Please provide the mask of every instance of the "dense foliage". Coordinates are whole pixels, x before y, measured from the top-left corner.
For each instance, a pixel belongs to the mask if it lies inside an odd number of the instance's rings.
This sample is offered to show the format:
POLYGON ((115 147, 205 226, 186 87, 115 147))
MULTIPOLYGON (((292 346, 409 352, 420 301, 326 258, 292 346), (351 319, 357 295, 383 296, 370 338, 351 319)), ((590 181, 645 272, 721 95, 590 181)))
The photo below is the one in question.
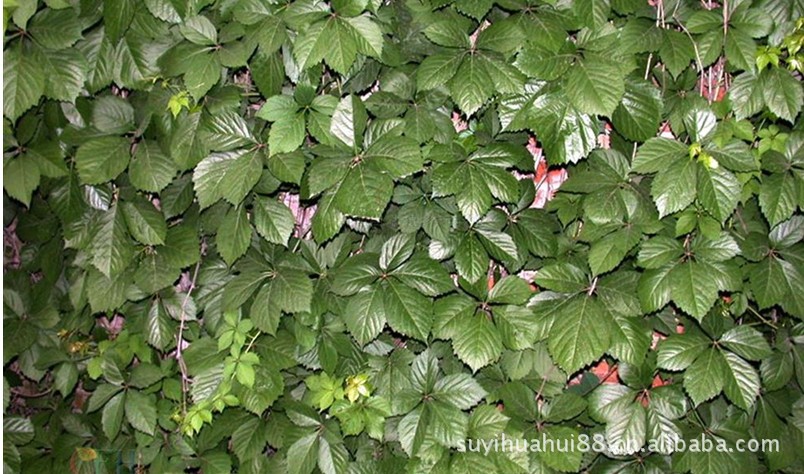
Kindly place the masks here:
POLYGON ((804 470, 804 135, 799 122, 804 25, 799 0, 330 0, 18 0, 4 2, 4 472, 92 472, 313 473, 451 472, 456 473, 644 472, 745 473, 804 470), (468 439, 493 439, 508 438, 565 440, 583 435, 606 437, 606 452, 471 452, 460 449, 468 439), (747 438, 779 439, 779 453, 639 451, 661 436, 710 439, 730 447, 747 438), (570 176, 546 208, 533 205, 546 180, 543 161, 570 176))

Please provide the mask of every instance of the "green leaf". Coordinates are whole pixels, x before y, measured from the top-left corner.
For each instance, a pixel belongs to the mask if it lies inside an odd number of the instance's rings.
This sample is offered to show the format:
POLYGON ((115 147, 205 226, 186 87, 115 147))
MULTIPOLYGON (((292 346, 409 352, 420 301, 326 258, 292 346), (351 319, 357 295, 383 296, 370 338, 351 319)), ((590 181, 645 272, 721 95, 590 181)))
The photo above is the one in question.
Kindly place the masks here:
POLYGON ((663 171, 654 178, 651 188, 651 194, 661 217, 680 211, 688 207, 696 197, 696 181, 698 164, 695 160, 684 159, 673 162, 663 171))
POLYGON ((640 147, 632 165, 633 171, 640 173, 652 173, 666 169, 670 165, 675 163, 681 161, 688 156, 688 147, 682 143, 677 141, 659 137, 650 139, 640 147))
POLYGON ((657 366, 667 370, 677 371, 684 370, 688 367, 711 345, 711 340, 696 332, 677 335, 672 335, 668 338, 660 343, 658 347, 657 366))
POLYGON ((763 77, 750 72, 746 72, 737 76, 730 87, 729 92, 735 114, 735 118, 739 120, 755 115, 761 111, 765 103, 764 97, 765 81, 763 77))
POLYGON ((532 296, 532 292, 528 283, 524 280, 516 276, 506 276, 496 283, 489 293, 488 298, 488 303, 509 304, 523 304, 532 296))
POLYGON ((28 24, 27 31, 37 44, 47 49, 59 50, 68 48, 77 42, 81 37, 82 24, 77 14, 69 9, 55 10, 56 9, 45 8, 37 12, 31 19, 28 24))
POLYGON ((768 176, 764 176, 762 182, 759 193, 759 203, 763 214, 772 226, 788 219, 793 213, 797 205, 797 190, 795 177, 789 173, 775 173, 768 176))
POLYGON ((432 395, 435 399, 449 404, 461 410, 467 410, 478 404, 487 393, 476 380, 467 374, 461 373, 444 376, 438 380, 435 384, 432 395))
POLYGON ((116 438, 121 429, 125 410, 126 396, 126 392, 121 392, 110 399, 104 406, 102 413, 102 428, 104 433, 108 439, 112 440, 116 438))
POLYGON ((125 414, 128 421, 134 428, 147 434, 153 435, 156 426, 157 416, 156 404, 152 396, 146 395, 134 390, 129 390, 126 395, 125 406, 125 414))
POLYGON ((179 31, 184 38, 193 43, 204 46, 210 46, 214 45, 218 42, 216 29, 212 22, 205 16, 198 15, 187 18, 179 28, 179 31))
POLYGON ((131 24, 135 9, 135 3, 131 0, 103 0, 103 22, 106 33, 113 43, 117 43, 126 32, 131 24))
POLYGON ((334 111, 330 127, 330 132, 343 143, 350 147, 360 147, 362 143, 362 138, 366 124, 367 116, 363 102, 356 96, 349 95, 341 99, 334 111))
POLYGON ((81 181, 87 184, 100 184, 114 179, 125 170, 129 163, 130 157, 130 143, 127 139, 120 137, 103 137, 90 140, 77 149, 75 157, 76 165, 81 181))
POLYGON ((202 209, 210 206, 222 198, 234 205, 238 205, 258 181, 262 172, 262 161, 258 152, 241 150, 231 152, 215 153, 210 155, 199 163, 193 173, 193 179, 195 191, 202 209))
POLYGON ((724 352, 723 356, 725 359, 727 369, 724 374, 724 385, 723 389, 725 394, 734 404, 747 411, 752 407, 760 391, 760 380, 756 370, 748 363, 735 354, 724 352))
POLYGON ((386 319, 383 292, 376 287, 372 286, 363 291, 360 291, 349 299, 342 316, 349 331, 356 340, 363 346, 374 339, 380 334, 386 323, 386 319))
POLYGON ((650 83, 628 80, 625 84, 624 94, 620 103, 613 112, 612 122, 616 130, 629 139, 635 141, 644 141, 654 137, 658 128, 663 106, 659 90, 650 83))
POLYGON ((431 329, 433 317, 431 301, 416 291, 406 286, 389 281, 384 290, 384 305, 389 326, 396 331, 405 335, 421 340, 426 341, 431 329))
POLYGON ((147 342, 159 350, 165 350, 170 346, 174 339, 174 328, 171 323, 170 318, 162 304, 158 299, 154 299, 148 312, 145 322, 147 333, 147 342))
POLYGON ((670 280, 673 286, 672 293, 673 300, 686 312, 701 321, 716 301, 719 288, 717 282, 712 277, 713 271, 711 266, 700 262, 690 261, 678 265, 670 272, 670 280))
POLYGON ((415 289, 426 296, 437 296, 449 292, 454 289, 454 284, 450 278, 449 273, 437 261, 424 257, 415 256, 394 270, 392 275, 408 286, 415 289))
POLYGON ((37 57, 48 73, 45 77, 44 95, 51 99, 73 103, 83 89, 89 66, 84 56, 75 49, 66 49, 59 51, 43 51, 41 55, 37 57))
POLYGON ((415 240, 414 236, 407 234, 398 234, 383 243, 380 254, 379 261, 380 268, 386 271, 394 269, 409 259, 415 250, 415 240))
POLYGON ((452 52, 445 52, 443 53, 437 53, 426 57, 417 69, 416 73, 417 81, 417 86, 419 90, 429 90, 440 86, 451 80, 456 73, 463 60, 463 55, 452 52))
POLYGON ((675 30, 663 30, 663 40, 659 52, 662 61, 673 76, 678 77, 680 73, 688 67, 690 63, 695 57, 695 51, 693 43, 686 34, 675 30))
POLYGON ((3 185, 9 196, 22 202, 25 206, 30 207, 33 192, 39 187, 40 181, 40 169, 36 162, 30 157, 23 156, 15 158, 4 158, 3 174, 4 172, 3 185))
POLYGON ((720 338, 720 342, 726 347, 740 356, 749 360, 759 361, 771 355, 772 351, 768 343, 759 331, 747 325, 739 325, 728 331, 720 338))
POLYGON ((489 258, 484 248, 477 238, 474 235, 470 234, 465 236, 457 248, 455 254, 455 263, 459 275, 471 283, 477 282, 488 271, 489 258))
POLYGON ((119 205, 115 205, 101 215, 100 221, 95 235, 92 240, 92 265, 108 278, 113 279, 122 273, 130 263, 134 255, 134 249, 130 242, 122 209, 119 205))
POLYGON ((570 293, 575 293, 585 291, 589 284, 588 276, 579 268, 570 264, 551 264, 543 267, 539 270, 535 279, 536 284, 541 287, 556 291, 570 293))
POLYGON ((268 144, 269 145, 270 155, 274 155, 278 153, 288 153, 296 150, 301 146, 306 134, 304 114, 297 112, 274 123, 271 128, 268 144))
POLYGON ((152 204, 142 200, 138 200, 134 202, 126 202, 122 204, 122 210, 128 230, 135 239, 141 243, 147 245, 160 245, 164 244, 167 232, 167 225, 161 212, 155 208, 152 204))
POLYGON ((580 112, 592 115, 598 115, 611 116, 623 96, 625 89, 623 75, 617 62, 600 56, 590 54, 585 56, 583 60, 578 60, 567 76, 565 85, 567 94, 571 102, 580 112))
POLYGON ((609 348, 611 331, 609 323, 609 319, 600 303, 592 298, 584 296, 580 296, 572 298, 567 305, 557 314, 551 327, 548 342, 548 347, 557 364, 568 373, 573 373, 601 357, 605 351, 609 348))
POLYGON ((287 467, 289 474, 309 474, 313 472, 318 458, 319 444, 319 434, 315 432, 304 436, 288 447, 287 454, 287 467))
POLYGON ((393 181, 388 175, 376 170, 368 164, 364 163, 352 168, 344 179, 334 198, 338 209, 346 215, 379 221, 393 194, 393 181))
POLYGON ((451 96, 459 108, 466 116, 470 116, 477 112, 480 108, 495 92, 492 79, 483 62, 476 57, 471 55, 464 58, 458 67, 453 77, 448 84, 451 96))
POLYGON ((289 208, 275 199, 258 196, 254 201, 254 225, 258 233, 269 242, 287 246, 288 241, 295 227, 295 219, 289 208))
POLYGON ((247 250, 251 240, 252 230, 247 214, 243 206, 229 208, 222 221, 217 234, 216 242, 218 250, 226 264, 231 266, 237 259, 244 255, 247 250))
POLYGON ((771 112, 793 124, 799 113, 804 102, 804 92, 800 81, 793 76, 789 71, 781 68, 771 68, 762 73, 764 77, 763 83, 764 85, 763 92, 764 100, 771 112))
POLYGON ((731 370, 726 360, 721 352, 713 348, 707 348, 686 370, 683 383, 685 389, 696 406, 707 400, 711 399, 722 391, 728 377, 727 373, 731 370))
POLYGON ((723 223, 733 212, 739 199, 742 187, 737 178, 730 172, 721 168, 713 168, 706 166, 699 166, 697 174, 697 197, 702 206, 714 217, 723 223))
POLYGON ((438 45, 447 47, 466 48, 470 48, 470 40, 464 29, 459 26, 459 23, 448 20, 440 20, 430 24, 422 31, 429 40, 438 45))
POLYGON ((221 65, 216 56, 208 53, 198 53, 189 59, 189 64, 184 76, 185 85, 187 90, 196 102, 199 102, 220 79, 221 65))
POLYGON ((475 372, 479 369, 488 365, 498 360, 502 352, 502 340, 499 332, 491 320, 491 316, 482 311, 478 311, 470 316, 463 318, 460 323, 460 331, 453 337, 452 344, 455 354, 475 372))
POLYGON ((168 185, 176 174, 176 167, 171 158, 161 152, 158 145, 154 142, 143 142, 138 143, 129 166, 129 177, 134 185, 139 189, 143 191, 154 192, 159 192, 168 185))

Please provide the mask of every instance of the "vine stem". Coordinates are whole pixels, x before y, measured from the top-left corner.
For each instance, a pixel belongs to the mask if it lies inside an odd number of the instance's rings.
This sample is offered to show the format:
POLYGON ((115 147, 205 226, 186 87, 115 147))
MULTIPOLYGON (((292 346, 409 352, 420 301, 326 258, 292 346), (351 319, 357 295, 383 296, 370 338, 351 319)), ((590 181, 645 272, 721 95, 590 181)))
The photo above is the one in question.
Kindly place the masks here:
POLYGON ((183 357, 182 343, 183 339, 183 335, 186 319, 186 306, 196 285, 198 275, 201 261, 200 260, 195 265, 193 276, 189 287, 182 303, 181 308, 179 326, 177 337, 176 359, 181 373, 182 385, 182 414, 186 416, 187 400, 187 394, 189 390, 189 378, 186 363, 183 357))

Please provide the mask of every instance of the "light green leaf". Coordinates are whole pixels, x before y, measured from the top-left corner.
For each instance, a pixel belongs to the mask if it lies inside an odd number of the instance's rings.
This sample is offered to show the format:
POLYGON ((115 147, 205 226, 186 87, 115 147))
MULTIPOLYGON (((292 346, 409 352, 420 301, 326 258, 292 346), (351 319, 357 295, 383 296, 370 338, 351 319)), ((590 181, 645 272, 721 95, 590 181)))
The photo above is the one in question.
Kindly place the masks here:
POLYGON ((659 344, 658 349, 657 366, 664 369, 676 371, 684 370, 692 364, 713 342, 698 332, 693 332, 677 335, 672 335, 659 344))

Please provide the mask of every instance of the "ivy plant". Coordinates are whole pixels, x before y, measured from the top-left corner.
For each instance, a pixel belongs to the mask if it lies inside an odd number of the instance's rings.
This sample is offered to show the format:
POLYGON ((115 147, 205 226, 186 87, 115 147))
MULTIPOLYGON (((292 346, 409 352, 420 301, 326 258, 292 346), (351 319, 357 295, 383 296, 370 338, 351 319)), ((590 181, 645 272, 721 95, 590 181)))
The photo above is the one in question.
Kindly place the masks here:
POLYGON ((801 125, 804 6, 797 0, 405 0, 12 0, 3 4, 4 338, 3 394, 4 472, 340 473, 432 472, 439 473, 672 472, 711 473, 802 472, 804 445, 804 132, 801 125), (503 438, 575 443, 569 451, 472 449, 503 438), (722 450, 691 450, 655 441, 706 440, 722 450), (772 440, 777 448, 743 453, 736 448, 749 439, 772 440), (550 176, 566 176, 557 192, 550 176))

